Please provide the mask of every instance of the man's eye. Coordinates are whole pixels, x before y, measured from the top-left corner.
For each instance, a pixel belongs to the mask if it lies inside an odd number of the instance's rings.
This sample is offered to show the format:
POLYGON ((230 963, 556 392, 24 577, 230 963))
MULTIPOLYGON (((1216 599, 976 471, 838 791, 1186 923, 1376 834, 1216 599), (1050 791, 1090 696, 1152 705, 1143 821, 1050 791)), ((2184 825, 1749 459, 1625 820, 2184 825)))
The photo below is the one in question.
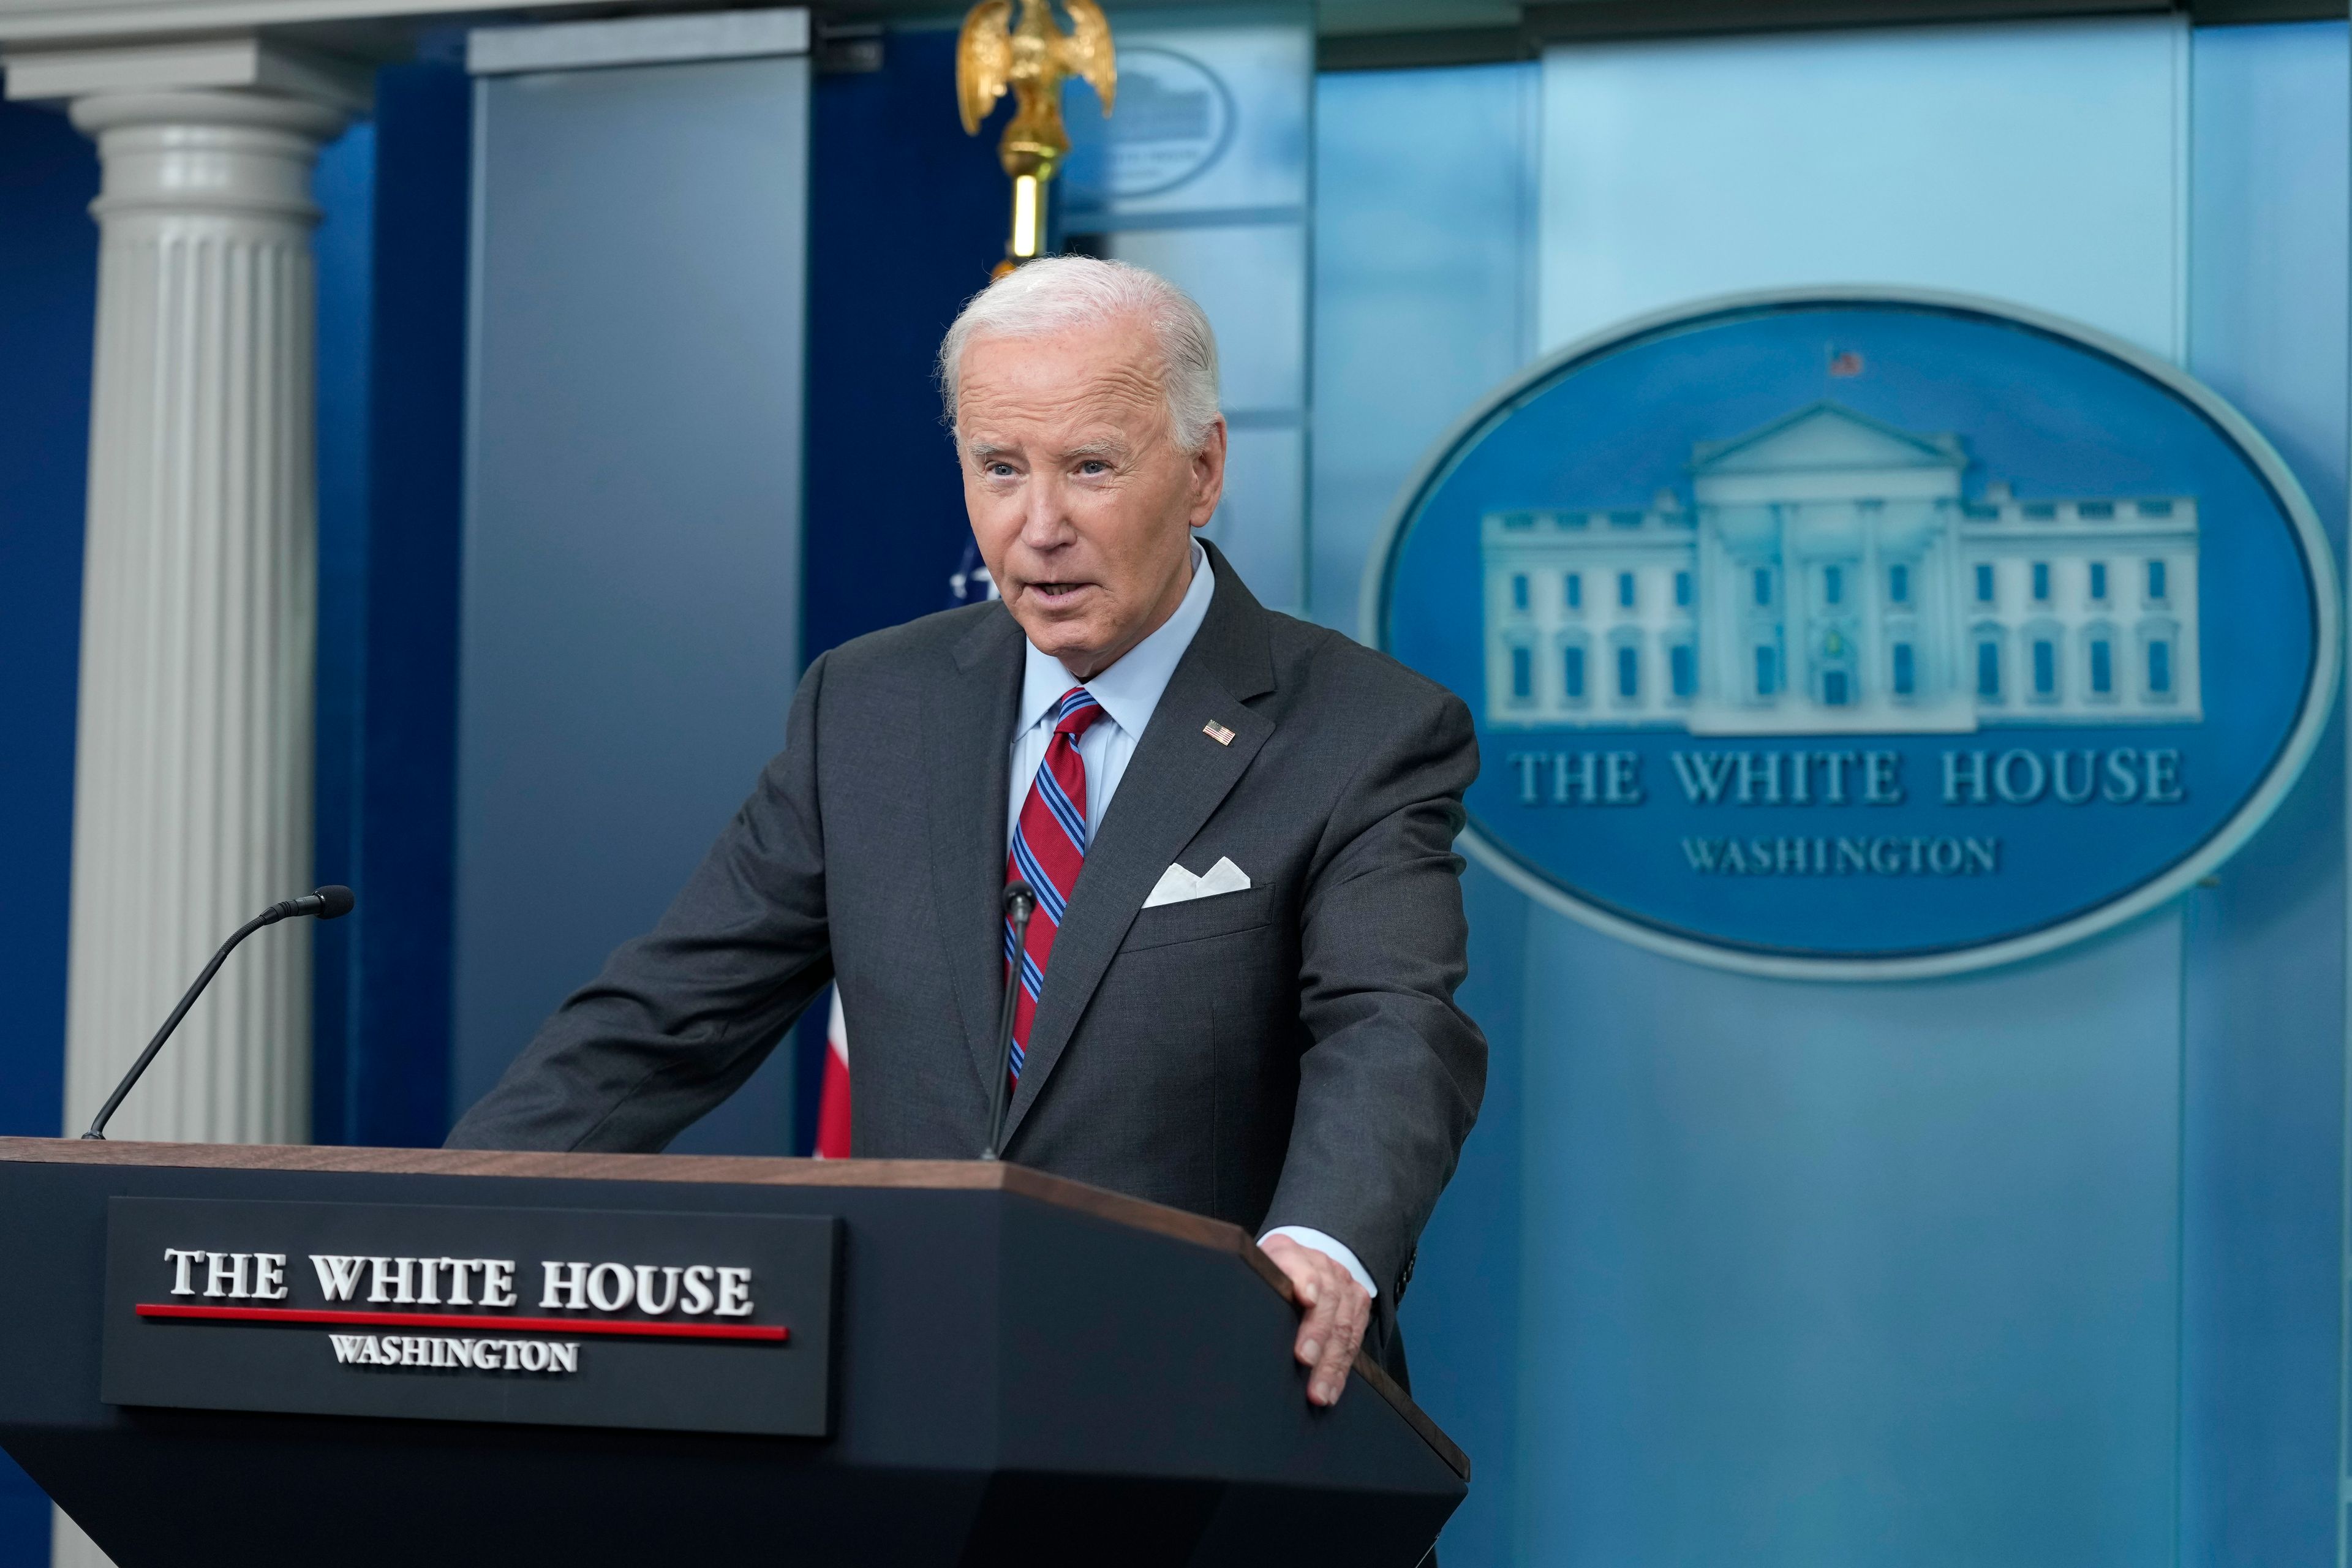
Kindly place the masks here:
POLYGON ((1012 466, 1005 463, 998 462, 987 465, 985 471, 992 477, 1010 478, 1014 471, 1012 466))
POLYGON ((1080 465, 1079 471, 1082 475, 1093 476, 1109 472, 1108 464, 1099 460, 1087 460, 1080 465))

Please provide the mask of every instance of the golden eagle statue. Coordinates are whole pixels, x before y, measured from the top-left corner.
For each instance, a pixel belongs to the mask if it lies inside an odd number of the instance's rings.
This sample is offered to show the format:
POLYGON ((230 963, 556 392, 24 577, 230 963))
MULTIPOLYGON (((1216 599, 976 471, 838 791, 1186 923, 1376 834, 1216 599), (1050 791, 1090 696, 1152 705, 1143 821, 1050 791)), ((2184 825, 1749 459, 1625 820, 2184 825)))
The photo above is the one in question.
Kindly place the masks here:
POLYGON ((1016 110, 999 142, 1000 161, 1014 184, 1013 233, 1000 274, 1038 254, 1043 226, 1043 193, 1070 145, 1059 108, 1062 83, 1076 76, 1094 87, 1107 117, 1113 109, 1118 79, 1110 28, 1096 0, 1064 0, 1073 29, 1064 34, 1052 16, 1051 0, 980 0, 964 19, 957 51, 957 88, 962 124, 973 135, 1009 86, 1015 95, 1016 110), (1017 23, 1012 21, 1014 5, 1020 6, 1017 23))

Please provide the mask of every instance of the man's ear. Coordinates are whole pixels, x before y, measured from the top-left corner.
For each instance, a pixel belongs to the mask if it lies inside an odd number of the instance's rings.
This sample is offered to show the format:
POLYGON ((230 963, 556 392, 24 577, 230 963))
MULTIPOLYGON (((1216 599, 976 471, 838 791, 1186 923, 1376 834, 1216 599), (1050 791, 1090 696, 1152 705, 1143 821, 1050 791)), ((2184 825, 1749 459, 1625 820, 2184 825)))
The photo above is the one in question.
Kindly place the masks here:
POLYGON ((1189 521, 1194 529, 1204 527, 1212 520, 1222 497, 1227 453, 1227 425, 1221 415, 1213 422, 1200 450, 1192 456, 1192 477, 1194 498, 1189 521))

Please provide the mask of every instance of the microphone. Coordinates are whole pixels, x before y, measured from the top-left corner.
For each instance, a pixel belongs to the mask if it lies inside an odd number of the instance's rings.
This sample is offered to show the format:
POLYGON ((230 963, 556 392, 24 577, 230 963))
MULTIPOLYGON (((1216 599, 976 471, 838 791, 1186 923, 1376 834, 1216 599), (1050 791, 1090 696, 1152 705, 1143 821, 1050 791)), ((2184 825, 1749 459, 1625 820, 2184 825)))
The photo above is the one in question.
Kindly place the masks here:
POLYGON ((266 924, 288 918, 315 916, 322 921, 334 920, 351 911, 355 907, 355 897, 351 889, 341 885, 330 885, 319 889, 311 894, 283 901, 271 907, 257 923, 266 924))
POLYGON ((1009 948, 1010 964, 1001 1012, 998 1043, 999 1071, 995 1079, 992 1101, 991 1137, 982 1158, 992 1161, 1000 1159, 1012 1069, 1013 1037, 1017 1004, 1021 990, 1025 932, 1037 906, 1034 893, 1026 882, 1016 879, 1006 885, 1002 900, 1012 927, 1009 948))
POLYGON ((104 1127, 236 947, 252 932, 290 918, 311 916, 331 921, 350 912, 356 901, 351 888, 330 884, 310 894, 276 903, 237 929, 221 947, 112 1092, 82 1137, 87 1140, 104 1140, 104 1127))

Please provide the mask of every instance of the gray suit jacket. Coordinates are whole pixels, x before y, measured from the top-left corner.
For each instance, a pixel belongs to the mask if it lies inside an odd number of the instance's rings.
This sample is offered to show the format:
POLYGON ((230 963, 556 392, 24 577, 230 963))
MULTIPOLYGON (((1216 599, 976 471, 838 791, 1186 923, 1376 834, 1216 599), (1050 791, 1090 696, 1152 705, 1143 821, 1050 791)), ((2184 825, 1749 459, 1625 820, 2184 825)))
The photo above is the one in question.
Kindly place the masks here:
MULTIPOLYGON (((1452 997, 1465 971, 1465 930, 1453 841, 1477 763, 1471 718, 1461 700, 1381 654, 1259 605, 1219 554, 1214 595, 1100 824, 1058 934, 1008 1121, 1007 1159, 1249 1226, 1311 1226, 1351 1247, 1391 1302, 1416 1239, 1454 1166, 1484 1091, 1486 1043, 1452 997), (1204 872, 1225 856, 1250 876, 1249 889, 1146 910, 1142 902, 1171 861, 1204 872)), ((837 980, 854 1041, 853 1151, 862 1157, 972 1157, 985 1145, 1003 963, 1001 919, 1011 745, 1024 670, 1024 635, 1000 604, 941 613, 844 645, 812 664, 791 709, 786 746, 655 930, 615 951, 596 980, 569 999, 448 1141, 457 1147, 655 1151, 740 1086, 828 980, 837 980)))

